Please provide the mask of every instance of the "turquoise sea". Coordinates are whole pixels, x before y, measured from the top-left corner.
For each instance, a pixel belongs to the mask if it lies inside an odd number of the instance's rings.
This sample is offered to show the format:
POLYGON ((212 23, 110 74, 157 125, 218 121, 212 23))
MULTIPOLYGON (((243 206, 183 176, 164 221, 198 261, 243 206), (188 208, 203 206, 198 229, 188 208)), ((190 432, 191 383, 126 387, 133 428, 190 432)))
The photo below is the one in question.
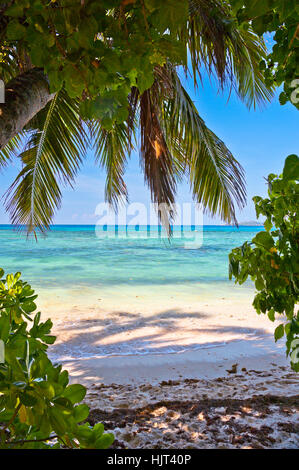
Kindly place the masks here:
MULTIPOLYGON (((242 226, 238 228, 227 226, 204 226, 202 245, 190 244, 189 239, 196 233, 185 230, 182 237, 181 229, 176 227, 177 232, 171 241, 157 238, 157 232, 149 233, 145 227, 128 234, 121 230, 117 237, 108 236, 97 237, 94 226, 66 225, 53 225, 46 237, 40 236, 37 242, 33 239, 27 239, 25 234, 19 232, 7 225, 0 225, 0 266, 7 272, 22 271, 22 276, 36 288, 49 289, 62 288, 66 289, 90 287, 97 289, 99 293, 107 288, 112 293, 118 289, 134 288, 153 289, 159 286, 180 291, 192 291, 193 288, 211 291, 232 289, 234 284, 228 280, 228 255, 231 249, 252 238, 254 234, 262 229, 260 226, 242 226)), ((251 287, 249 282, 242 290, 251 287)))
POLYGON ((58 334, 64 340, 51 348, 55 358, 94 357, 112 355, 164 354, 217 346, 257 334, 257 328, 244 322, 252 300, 254 287, 251 281, 239 286, 228 280, 228 255, 231 249, 252 238, 262 227, 203 226, 190 229, 175 227, 173 239, 159 238, 159 232, 153 227, 129 227, 128 234, 123 226, 115 237, 111 227, 107 227, 107 232, 96 233, 95 226, 53 226, 45 237, 27 239, 25 233, 18 232, 11 227, 2 225, 0 229, 0 266, 7 272, 21 271, 23 279, 29 282, 38 294, 38 307, 44 315, 53 319, 58 334))

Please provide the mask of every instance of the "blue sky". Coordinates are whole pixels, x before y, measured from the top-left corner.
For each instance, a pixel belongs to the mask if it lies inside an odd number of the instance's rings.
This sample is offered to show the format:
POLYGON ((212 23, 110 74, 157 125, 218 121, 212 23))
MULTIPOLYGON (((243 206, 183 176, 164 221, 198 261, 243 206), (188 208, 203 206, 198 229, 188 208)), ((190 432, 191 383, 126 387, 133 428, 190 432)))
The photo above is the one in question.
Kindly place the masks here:
MULTIPOLYGON (((278 91, 272 102, 261 110, 248 110, 245 105, 233 94, 227 103, 227 94, 218 93, 217 87, 210 83, 208 78, 204 76, 203 85, 194 91, 192 84, 188 84, 188 90, 192 97, 201 116, 209 127, 221 138, 245 169, 248 198, 248 204, 242 212, 236 211, 239 222, 256 219, 253 204, 251 200, 254 195, 266 195, 267 190, 264 178, 270 173, 281 173, 285 157, 292 153, 299 153, 298 134, 298 112, 290 103, 282 107, 278 101, 278 91)), ((105 173, 94 164, 93 153, 90 151, 83 167, 76 180, 74 190, 70 188, 64 188, 62 206, 55 216, 54 223, 59 224, 94 224, 98 220, 95 211, 97 204, 104 201, 105 173)), ((138 154, 134 152, 128 165, 125 177, 131 202, 140 202, 148 204, 150 200, 149 192, 144 184, 143 177, 140 171, 138 154)), ((0 173, 0 187, 2 195, 12 182, 18 170, 17 166, 13 166, 0 173)), ((178 202, 188 202, 192 200, 187 182, 180 184, 178 191, 178 202)), ((5 211, 1 200, 0 211, 0 224, 9 223, 9 218, 5 211)), ((212 218, 204 216, 204 224, 217 224, 222 223, 218 217, 212 218)))

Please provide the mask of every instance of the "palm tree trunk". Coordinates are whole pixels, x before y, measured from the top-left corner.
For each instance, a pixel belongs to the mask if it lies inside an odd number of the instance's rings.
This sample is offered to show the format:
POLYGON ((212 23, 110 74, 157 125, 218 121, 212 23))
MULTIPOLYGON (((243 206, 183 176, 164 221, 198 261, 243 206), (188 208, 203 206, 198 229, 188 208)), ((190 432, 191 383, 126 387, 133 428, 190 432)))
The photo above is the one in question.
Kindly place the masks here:
POLYGON ((48 81, 41 69, 33 68, 10 81, 6 86, 5 93, 5 103, 0 105, 0 150, 7 144, 9 140, 22 130, 27 123, 42 109, 44 108, 49 101, 53 99, 54 94, 50 94, 48 81))

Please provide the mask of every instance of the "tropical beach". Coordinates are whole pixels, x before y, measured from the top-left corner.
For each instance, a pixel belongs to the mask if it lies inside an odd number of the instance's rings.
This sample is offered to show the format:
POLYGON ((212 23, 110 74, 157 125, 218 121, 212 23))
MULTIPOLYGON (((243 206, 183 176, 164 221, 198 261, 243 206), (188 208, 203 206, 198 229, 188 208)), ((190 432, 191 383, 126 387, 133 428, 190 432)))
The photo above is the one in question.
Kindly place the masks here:
POLYGON ((56 456, 82 456, 87 461, 92 450, 101 465, 147 467, 194 464, 202 449, 212 451, 224 449, 237 456, 237 449, 268 449, 299 449, 299 375, 299 181, 298 132, 299 89, 299 10, 295 1, 275 0, 51 0, 11 0, 0 3, 0 452, 32 451, 33 461, 43 462, 35 451, 56 456))
MULTIPOLYGON (((23 257, 23 274, 39 293, 38 304, 44 319, 51 318, 59 338, 51 352, 58 351, 59 360, 79 359, 116 356, 141 356, 153 353, 160 355, 220 347, 236 343, 242 340, 254 340, 272 335, 276 325, 272 325, 267 318, 257 316, 251 304, 254 291, 253 284, 249 281, 241 287, 228 280, 228 255, 231 249, 259 232, 259 227, 239 227, 211 226, 203 227, 203 245, 195 249, 186 248, 184 238, 177 238, 167 242, 154 237, 120 238, 98 239, 93 226, 56 226, 45 239, 40 239, 38 243, 27 241, 11 228, 1 230, 0 235, 4 253, 2 257, 4 265, 9 264, 11 271, 16 271, 19 258, 23 257)), ((184 235, 188 241, 188 232, 184 235)))
MULTIPOLYGON (((131 300, 117 297, 113 303, 102 301, 100 308, 95 300, 88 308, 77 305, 69 308, 64 304, 63 314, 54 306, 57 316, 51 315, 54 320, 57 343, 52 349, 51 358, 59 361, 67 368, 74 383, 79 381, 87 386, 88 393, 85 400, 91 409, 91 423, 101 420, 107 430, 113 431, 116 439, 114 448, 125 449, 148 448, 192 449, 211 448, 298 448, 298 374, 291 370, 283 344, 275 345, 273 338, 273 332, 277 324, 270 327, 267 318, 259 319, 246 297, 242 301, 238 298, 206 299, 205 303, 171 298, 150 302, 150 295, 131 300)), ((49 311, 51 303, 42 311, 49 311)))
POLYGON ((204 301, 184 298, 183 294, 157 296, 158 286, 151 290, 132 289, 116 296, 113 301, 93 298, 89 306, 80 304, 80 297, 72 297, 72 301, 55 297, 41 305, 42 312, 48 312, 55 325, 53 332, 58 337, 50 357, 62 363, 70 373, 73 383, 80 382, 88 387, 87 400, 94 421, 101 420, 116 436, 115 448, 298 448, 298 374, 292 371, 285 355, 284 343, 274 344, 273 333, 278 323, 270 324, 267 318, 260 318, 251 306, 248 293, 233 295, 233 285, 227 292, 227 297, 218 298, 210 293, 204 301))
POLYGON ((270 323, 266 315, 257 315, 252 305, 254 288, 251 282, 239 287, 228 280, 227 257, 231 249, 260 231, 260 227, 244 226, 239 228, 212 226, 203 227, 203 245, 197 250, 186 249, 181 238, 166 244, 154 238, 98 240, 93 226, 55 226, 46 239, 41 239, 38 244, 25 241, 18 233, 7 227, 0 230, 1 242, 13 269, 22 253, 24 268, 30 281, 39 291, 38 307, 44 320, 51 318, 54 324, 52 332, 58 338, 50 351, 50 358, 68 370, 72 383, 82 382, 88 389, 85 401, 91 408, 92 419, 102 421, 116 436, 115 448, 222 448, 298 448, 298 376, 290 367, 283 342, 274 344, 273 333, 279 322, 270 323), (111 269, 111 260, 117 268, 111 269))

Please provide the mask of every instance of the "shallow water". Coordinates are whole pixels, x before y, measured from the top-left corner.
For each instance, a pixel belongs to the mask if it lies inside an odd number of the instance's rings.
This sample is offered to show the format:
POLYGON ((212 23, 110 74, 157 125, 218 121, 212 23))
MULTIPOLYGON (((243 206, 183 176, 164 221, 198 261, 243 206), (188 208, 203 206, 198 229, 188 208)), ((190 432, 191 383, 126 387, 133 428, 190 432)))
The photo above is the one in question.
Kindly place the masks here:
MULTIPOLYGON (((156 290, 160 285, 168 291, 172 289, 181 294, 191 294, 195 285, 197 290, 213 292, 216 287, 220 294, 232 289, 233 283, 228 280, 228 255, 231 249, 252 238, 262 228, 243 226, 238 228, 223 226, 204 226, 202 245, 190 242, 190 238, 196 234, 185 230, 183 238, 179 232, 171 241, 156 238, 156 232, 150 236, 145 232, 132 234, 128 237, 122 236, 115 238, 98 238, 94 226, 53 226, 46 238, 40 236, 37 243, 34 239, 26 239, 25 235, 15 231, 9 226, 1 226, 0 228, 0 265, 7 272, 22 271, 22 276, 36 288, 49 289, 57 288, 67 290, 88 287, 100 292, 117 290, 123 292, 131 288, 156 290)), ((251 285, 247 283, 241 290, 245 290, 251 285)))
POLYGON ((25 235, 17 232, 6 226, 0 226, 0 265, 7 272, 22 271, 23 277, 38 287, 56 287, 58 282, 60 287, 86 286, 102 288, 108 286, 145 285, 173 285, 185 283, 225 283, 231 285, 228 280, 228 255, 231 249, 252 238, 262 228, 258 227, 242 227, 238 229, 224 226, 204 226, 202 246, 189 247, 190 232, 185 232, 184 238, 175 238, 170 241, 153 237, 133 238, 110 238, 102 239, 97 237, 93 226, 54 226, 46 237, 40 237, 37 242, 32 239, 26 239, 25 235))
POLYGON ((59 340, 51 349, 56 358, 91 357, 115 355, 134 355, 174 353, 205 348, 211 348, 242 339, 258 337, 266 333, 253 323, 257 315, 249 320, 248 313, 252 300, 253 286, 250 280, 240 287, 228 280, 228 255, 231 249, 251 239, 262 227, 248 227, 204 226, 202 241, 200 226, 197 232, 178 230, 171 241, 157 238, 157 233, 144 230, 131 232, 128 237, 124 231, 117 238, 97 237, 94 226, 54 226, 46 237, 40 237, 37 242, 14 230, 9 226, 0 226, 0 265, 7 272, 22 271, 22 277, 30 283, 39 295, 39 308, 53 319, 59 340))

